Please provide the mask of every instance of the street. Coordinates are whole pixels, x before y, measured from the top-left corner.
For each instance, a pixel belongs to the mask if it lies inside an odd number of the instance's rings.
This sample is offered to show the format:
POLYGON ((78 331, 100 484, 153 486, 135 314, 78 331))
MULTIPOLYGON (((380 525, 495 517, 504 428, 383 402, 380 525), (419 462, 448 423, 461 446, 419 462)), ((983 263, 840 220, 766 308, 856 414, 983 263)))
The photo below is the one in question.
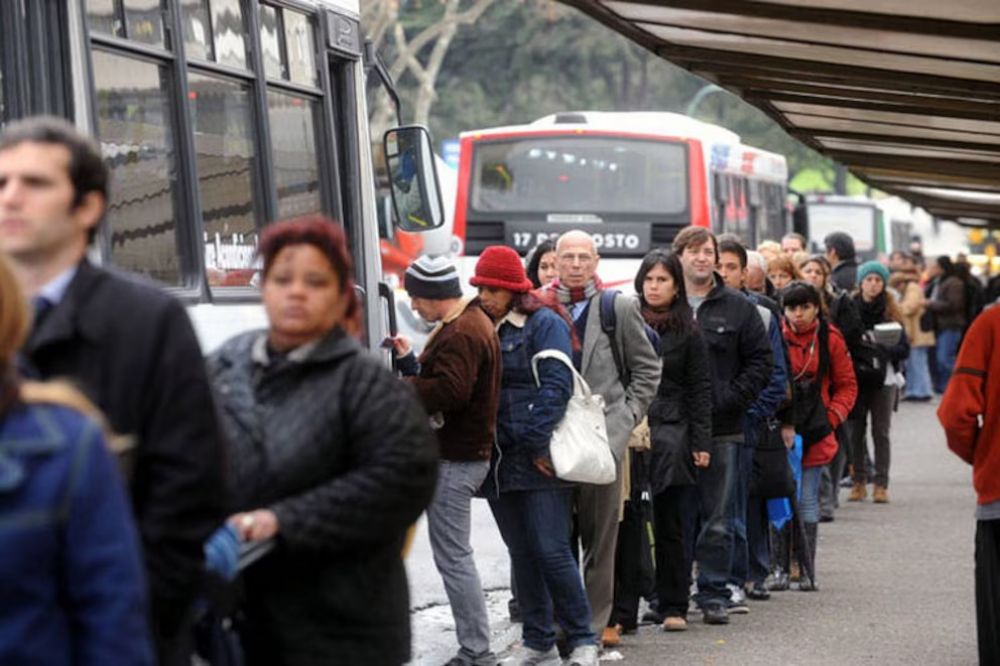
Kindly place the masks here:
MULTIPOLYGON (((625 636, 621 647, 606 652, 601 661, 640 664, 679 663, 713 664, 976 664, 973 570, 974 499, 970 469, 948 451, 934 413, 936 402, 928 404, 902 403, 893 423, 893 453, 890 488, 891 505, 842 502, 834 523, 821 524, 817 563, 820 592, 814 594, 795 591, 774 593, 770 602, 752 602, 750 615, 732 615, 730 626, 714 627, 703 625, 697 612, 689 615, 690 627, 686 633, 665 634, 656 626, 642 626, 636 635, 625 636)), ((442 585, 433 564, 424 527, 407 562, 411 578, 414 637, 414 664, 442 665, 455 653, 454 630, 442 585)), ((507 617, 507 558, 485 501, 476 501, 474 508, 473 543, 490 608, 495 650, 503 656, 519 637, 519 625, 510 626, 507 617)))

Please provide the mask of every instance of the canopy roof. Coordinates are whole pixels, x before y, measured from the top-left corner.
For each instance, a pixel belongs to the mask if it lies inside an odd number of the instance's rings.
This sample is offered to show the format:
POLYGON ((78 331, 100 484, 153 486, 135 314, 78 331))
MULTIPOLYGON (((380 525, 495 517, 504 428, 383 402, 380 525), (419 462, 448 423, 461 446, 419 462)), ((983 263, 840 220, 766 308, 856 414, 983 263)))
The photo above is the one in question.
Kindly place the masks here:
POLYGON ((940 217, 967 223, 1000 226, 1000 0, 564 0, 658 55, 733 92, 771 116, 791 135, 844 165, 871 186, 902 197, 940 217))

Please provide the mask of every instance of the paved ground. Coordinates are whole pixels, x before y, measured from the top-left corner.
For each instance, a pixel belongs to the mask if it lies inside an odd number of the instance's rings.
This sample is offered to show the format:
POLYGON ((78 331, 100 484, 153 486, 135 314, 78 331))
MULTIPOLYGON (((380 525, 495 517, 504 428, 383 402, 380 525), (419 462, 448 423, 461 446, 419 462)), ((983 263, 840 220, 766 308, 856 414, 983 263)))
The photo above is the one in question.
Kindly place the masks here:
MULTIPOLYGON (((843 503, 834 523, 821 525, 818 563, 819 593, 784 592, 775 594, 771 601, 754 603, 748 616, 734 616, 729 627, 711 627, 701 624, 699 615, 691 615, 691 629, 683 634, 665 634, 653 626, 641 627, 638 635, 626 636, 623 646, 601 660, 635 664, 886 664, 935 665, 976 663, 973 587, 974 500, 968 467, 947 451, 931 405, 902 404, 894 424, 890 506, 843 503)), ((453 624, 423 533, 409 562, 414 595, 414 642, 415 664, 444 664, 455 649, 453 624)), ((496 650, 504 650, 518 638, 518 628, 506 623, 506 558, 484 502, 476 503, 474 543, 490 602, 496 650)))

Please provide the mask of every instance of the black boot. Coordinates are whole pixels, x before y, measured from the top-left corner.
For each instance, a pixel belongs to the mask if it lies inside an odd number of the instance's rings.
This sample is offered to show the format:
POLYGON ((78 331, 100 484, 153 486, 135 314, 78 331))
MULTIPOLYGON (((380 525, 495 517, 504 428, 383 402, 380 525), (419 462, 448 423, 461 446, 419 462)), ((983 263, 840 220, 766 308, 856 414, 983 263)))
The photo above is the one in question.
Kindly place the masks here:
POLYGON ((790 525, 788 523, 780 529, 770 528, 772 539, 772 548, 771 575, 766 588, 771 591, 784 591, 789 589, 790 553, 791 548, 790 539, 790 525))
POLYGON ((804 557, 808 559, 808 564, 803 563, 802 570, 802 575, 799 587, 800 591, 819 591, 816 575, 816 554, 818 535, 818 523, 807 523, 803 523, 806 541, 802 549, 804 557))

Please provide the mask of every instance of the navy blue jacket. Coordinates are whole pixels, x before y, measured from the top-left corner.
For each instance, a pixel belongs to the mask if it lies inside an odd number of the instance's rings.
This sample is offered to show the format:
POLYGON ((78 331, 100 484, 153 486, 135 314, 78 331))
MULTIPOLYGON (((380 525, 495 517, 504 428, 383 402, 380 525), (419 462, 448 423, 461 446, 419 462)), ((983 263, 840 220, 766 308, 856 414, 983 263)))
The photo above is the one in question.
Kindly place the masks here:
POLYGON ((564 416, 567 404, 572 394, 573 379, 570 370, 557 359, 543 359, 538 364, 540 386, 536 384, 531 368, 531 358, 540 351, 548 349, 559 350, 571 358, 572 350, 571 336, 568 324, 549 308, 543 308, 530 315, 520 326, 520 316, 514 313, 501 323, 498 331, 502 358, 502 377, 495 449, 491 461, 491 472, 483 486, 483 493, 489 497, 501 492, 542 489, 567 486, 565 482, 545 476, 535 468, 533 460, 549 456, 549 444, 553 432, 564 416))
POLYGON ((152 648, 146 622, 145 586, 138 538, 118 470, 96 425, 76 411, 51 405, 16 405, 0 423, 0 664, 92 665, 153 663, 152 648))

